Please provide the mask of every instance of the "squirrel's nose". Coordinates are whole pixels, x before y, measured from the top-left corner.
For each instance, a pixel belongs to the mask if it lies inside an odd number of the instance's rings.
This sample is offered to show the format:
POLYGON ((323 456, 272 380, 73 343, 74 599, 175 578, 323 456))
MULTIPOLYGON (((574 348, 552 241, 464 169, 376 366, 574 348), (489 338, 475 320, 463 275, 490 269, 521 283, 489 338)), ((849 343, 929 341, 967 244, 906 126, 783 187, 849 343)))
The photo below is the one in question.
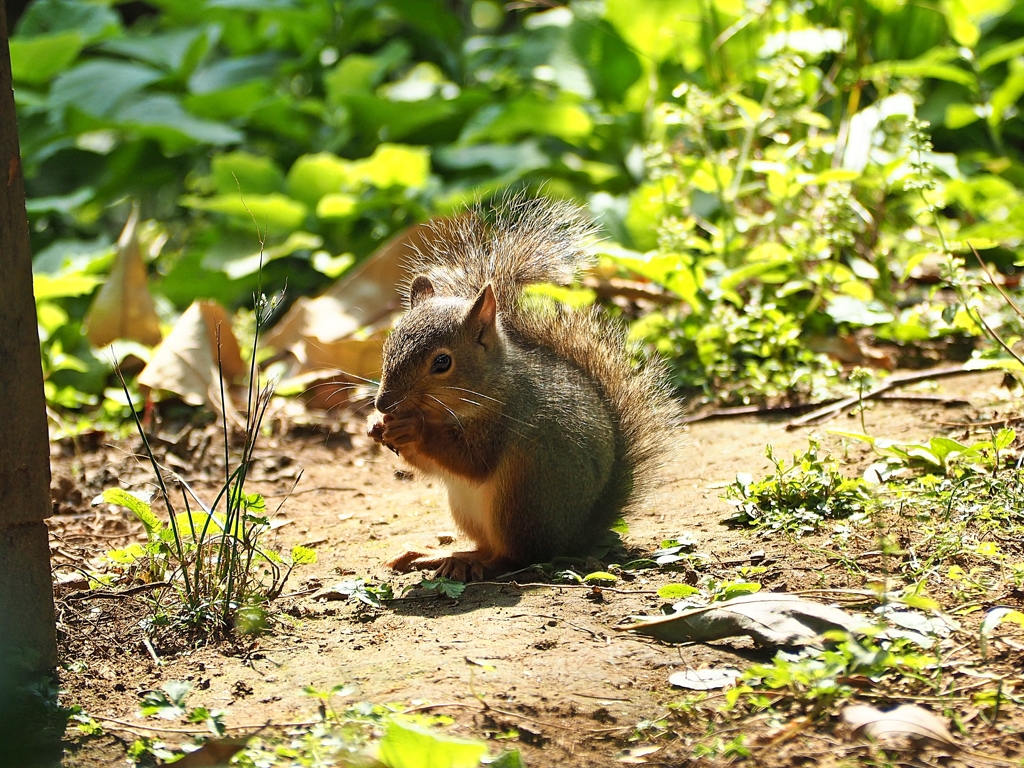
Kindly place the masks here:
POLYGON ((378 391, 374 401, 374 405, 377 411, 383 413, 394 406, 396 400, 394 394, 384 389, 378 391))

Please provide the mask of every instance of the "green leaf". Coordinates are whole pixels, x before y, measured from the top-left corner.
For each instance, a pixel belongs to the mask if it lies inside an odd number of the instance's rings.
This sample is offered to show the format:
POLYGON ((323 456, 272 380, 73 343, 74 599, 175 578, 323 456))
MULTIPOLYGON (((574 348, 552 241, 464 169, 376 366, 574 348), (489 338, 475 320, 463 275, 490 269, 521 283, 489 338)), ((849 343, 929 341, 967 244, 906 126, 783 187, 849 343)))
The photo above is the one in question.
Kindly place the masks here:
POLYGON ((330 193, 323 196, 316 205, 316 216, 321 219, 344 219, 353 215, 358 209, 358 199, 354 195, 343 193, 330 193))
POLYGON ((762 589, 762 585, 755 582, 726 582, 723 586, 721 596, 717 599, 724 600, 729 600, 739 596, 752 594, 758 592, 762 589))
POLYGON ((998 64, 1018 57, 1024 55, 1024 38, 1020 38, 1010 42, 996 46, 987 51, 977 59, 977 64, 978 70, 982 72, 998 64))
POLYGON ((147 717, 156 716, 166 719, 176 719, 186 714, 185 706, 187 697, 192 688, 191 683, 183 681, 170 681, 161 686, 161 690, 149 691, 143 694, 140 709, 143 716, 147 717))
POLYGON ((317 554, 314 549, 298 545, 292 548, 291 553, 291 558, 294 565, 306 565, 315 563, 317 559, 317 554))
POLYGON ((658 597, 665 600, 680 600, 701 593, 699 589, 693 586, 686 584, 672 583, 660 587, 657 592, 658 597))
POLYGON ((977 46, 980 35, 980 31, 978 25, 970 12, 968 4, 972 0, 947 0, 940 5, 945 14, 951 35, 958 44, 970 48, 977 46))
POLYGON ((58 277, 54 277, 46 274, 36 274, 33 278, 33 288, 36 302, 61 298, 86 295, 90 294, 96 287, 105 281, 104 276, 73 273, 58 277))
POLYGON ((894 60, 878 62, 865 68, 863 75, 865 79, 875 81, 894 77, 903 78, 928 78, 952 82, 964 86, 973 91, 977 85, 975 77, 968 71, 953 64, 944 63, 941 59, 949 53, 940 49, 935 50, 917 60, 901 61, 894 60))
POLYGON ((889 311, 878 300, 865 301, 846 295, 837 295, 830 300, 825 310, 835 323, 849 323, 853 325, 867 327, 884 324, 895 320, 894 315, 889 311))
POLYGON ((320 247, 323 243, 323 238, 301 230, 290 234, 284 243, 276 246, 268 247, 245 256, 224 262, 220 268, 233 280, 256 274, 262 267, 271 262, 291 255, 300 250, 312 250, 320 247))
POLYGON ((175 30, 170 32, 134 37, 124 37, 107 40, 98 45, 101 50, 151 64, 169 72, 184 76, 188 74, 198 61, 206 52, 210 45, 209 34, 205 29, 192 28, 175 30))
POLYGON ((319 272, 332 279, 336 279, 342 274, 350 268, 355 261, 354 255, 350 253, 341 254, 337 256, 332 256, 328 251, 318 251, 313 254, 311 261, 313 267, 319 272))
POLYGON ((543 152, 536 140, 529 139, 515 144, 478 144, 469 146, 451 145, 434 150, 433 157, 435 164, 445 169, 464 171, 477 168, 489 168, 498 173, 516 170, 533 170, 546 167, 551 163, 551 158, 543 152))
POLYGON ((27 4, 27 9, 18 24, 16 31, 17 38, 74 31, 88 42, 118 33, 121 27, 120 18, 117 12, 106 4, 79 0, 37 0, 27 4))
POLYGON ((617 580, 616 576, 610 573, 602 571, 598 571, 587 574, 583 579, 584 583, 599 585, 613 585, 617 580))
POLYGON ((351 161, 344 160, 331 153, 322 153, 302 155, 293 164, 287 175, 287 191, 293 197, 311 207, 316 206, 323 197, 331 193, 339 193, 353 186, 356 178, 351 161))
POLYGON ((192 94, 217 96, 218 92, 254 81, 273 78, 284 60, 282 55, 272 52, 265 52, 254 55, 235 57, 216 61, 194 73, 189 80, 189 89, 192 94))
POLYGON ((152 511, 149 503, 145 500, 134 494, 119 488, 106 489, 102 494, 102 500, 106 503, 123 507, 129 509, 142 523, 150 540, 154 539, 160 534, 163 524, 152 511))
POLYGON ((41 85, 50 81, 53 76, 65 69, 76 60, 85 43, 84 36, 77 32, 65 32, 29 38, 11 38, 10 43, 11 70, 14 83, 26 83, 32 85, 41 85))
POLYGON ((49 100, 51 107, 60 110, 73 107, 83 113, 98 118, 108 117, 113 114, 116 106, 129 96, 137 93, 163 77, 159 71, 150 67, 129 62, 109 60, 91 60, 61 74, 55 79, 51 88, 49 100))
POLYGON ((352 168, 356 178, 381 189, 393 187, 419 188, 425 185, 429 177, 430 165, 428 148, 389 144, 380 144, 370 157, 353 163, 352 168))
POLYGON ((112 549, 107 552, 108 558, 115 563, 123 565, 131 565, 139 559, 146 556, 146 551, 139 543, 133 543, 122 549, 112 549))
POLYGON ((249 223, 255 222, 260 228, 268 226, 273 229, 289 231, 300 227, 308 214, 308 208, 300 202, 281 194, 253 195, 224 194, 208 197, 186 196, 179 201, 182 206, 225 214, 249 223))
POLYGON ((537 94, 531 93, 504 104, 492 104, 483 108, 470 119, 463 131, 459 141, 467 143, 478 143, 484 141, 510 141, 525 135, 549 135, 571 143, 578 143, 590 135, 593 129, 593 121, 577 100, 565 94, 555 100, 546 100, 537 94))
POLYGON ((975 358, 968 361, 964 364, 964 371, 989 370, 1000 370, 1019 373, 1024 372, 1024 363, 1015 358, 1003 357, 1001 358, 975 358))
POLYGON ((790 264, 790 258, 783 258, 764 261, 758 261, 736 269, 724 276, 718 285, 722 291, 733 291, 749 280, 755 278, 763 279, 766 274, 790 264))
POLYGON ((442 577, 438 577, 434 579, 422 579, 419 586, 428 590, 435 590, 449 598, 456 599, 464 592, 466 586, 465 583, 442 577))
POLYGON ((438 734, 424 727, 394 718, 388 722, 385 734, 378 746, 377 759, 387 768, 478 768, 481 758, 488 752, 485 742, 456 739, 438 734))
POLYGON ((94 241, 73 240, 56 240, 33 256, 33 270, 35 274, 45 273, 53 277, 74 272, 107 273, 114 258, 115 247, 101 237, 94 241))
POLYGON ((374 89, 380 82, 386 71, 387 65, 378 58, 359 54, 350 54, 343 59, 330 71, 323 76, 324 86, 331 101, 337 103, 342 102, 344 96, 357 95, 372 95, 374 89))
POLYGON ((1024 93, 1024 66, 1019 59, 1010 61, 1009 72, 1002 82, 990 95, 988 121, 993 126, 997 126, 1005 120, 1010 119, 1016 115, 1016 105, 1024 93))
POLYGON ((224 145, 243 141, 243 134, 236 129, 224 124, 198 118, 186 112, 177 98, 168 94, 155 94, 125 102, 113 117, 122 127, 133 129, 139 134, 156 139, 169 152, 178 152, 194 144, 224 145))
POLYGON ((703 63, 701 39, 701 12, 697 6, 678 0, 645 0, 639 3, 634 0, 607 0, 605 16, 635 52, 647 59, 659 62, 671 60, 691 72, 703 63))
POLYGON ((953 103, 946 106, 944 121, 945 126, 953 131, 967 126, 975 122, 983 116, 983 110, 979 106, 963 103, 953 103))
POLYGON ((211 164, 211 174, 216 192, 224 194, 238 194, 239 192, 253 194, 267 194, 284 191, 284 175, 271 158, 255 155, 241 150, 215 156, 211 164))
POLYGON ((518 750, 511 750, 502 753, 502 754, 486 763, 487 768, 526 768, 526 764, 518 750))

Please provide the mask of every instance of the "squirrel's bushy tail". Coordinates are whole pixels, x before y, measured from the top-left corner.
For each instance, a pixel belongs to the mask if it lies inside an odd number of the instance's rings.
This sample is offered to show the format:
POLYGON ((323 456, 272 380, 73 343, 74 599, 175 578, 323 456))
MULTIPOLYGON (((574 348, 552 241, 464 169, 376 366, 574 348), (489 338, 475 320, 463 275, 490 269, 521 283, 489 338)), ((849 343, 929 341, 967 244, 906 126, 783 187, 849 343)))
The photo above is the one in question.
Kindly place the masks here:
POLYGON ((584 240, 595 230, 580 208, 572 203, 553 201, 516 194, 505 198, 490 208, 478 205, 458 216, 437 221, 431 225, 433 233, 427 244, 410 259, 410 276, 427 275, 439 295, 473 299, 488 282, 493 286, 500 308, 515 305, 524 285, 541 282, 568 283, 593 259, 583 247, 584 240))
POLYGON ((550 321, 551 315, 519 313, 513 319, 514 328, 520 339, 552 348, 583 370, 599 387, 614 414, 617 426, 615 470, 597 514, 600 524, 609 526, 622 513, 628 514, 649 503, 671 470, 671 454, 680 437, 681 405, 672 395, 665 366, 658 357, 643 359, 642 353, 627 341, 626 330, 621 323, 608 317, 596 307, 589 310, 559 311, 557 321, 550 321))

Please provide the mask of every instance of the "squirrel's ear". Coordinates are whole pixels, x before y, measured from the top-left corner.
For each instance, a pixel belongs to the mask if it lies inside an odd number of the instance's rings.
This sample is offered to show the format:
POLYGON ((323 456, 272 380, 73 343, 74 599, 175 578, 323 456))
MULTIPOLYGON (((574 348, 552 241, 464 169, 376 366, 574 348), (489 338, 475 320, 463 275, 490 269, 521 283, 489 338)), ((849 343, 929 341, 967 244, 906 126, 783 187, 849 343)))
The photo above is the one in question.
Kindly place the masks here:
POLYGON ((497 308, 493 287, 489 282, 483 287, 475 301, 467 317, 467 321, 478 328, 478 334, 477 341, 486 348, 490 349, 497 336, 496 320, 497 308))
POLYGON ((432 297, 434 294, 434 289, 432 284, 428 277, 424 275, 419 275, 411 282, 409 299, 410 307, 414 306, 422 300, 432 297))

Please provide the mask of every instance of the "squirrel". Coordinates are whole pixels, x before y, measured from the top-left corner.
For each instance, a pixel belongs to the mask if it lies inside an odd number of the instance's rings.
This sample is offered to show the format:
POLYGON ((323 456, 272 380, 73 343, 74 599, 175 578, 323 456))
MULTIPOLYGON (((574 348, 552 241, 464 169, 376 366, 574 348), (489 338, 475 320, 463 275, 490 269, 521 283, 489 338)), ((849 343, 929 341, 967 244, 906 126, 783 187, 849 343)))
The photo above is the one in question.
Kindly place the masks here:
POLYGON ((596 309, 569 310, 524 295, 525 285, 540 282, 569 283, 591 260, 583 244, 595 231, 577 205, 518 195, 487 209, 479 205, 458 217, 434 223, 434 237, 411 258, 411 280, 404 288, 407 310, 384 342, 382 372, 366 434, 400 455, 416 469, 445 483, 453 520, 477 548, 464 552, 409 551, 385 563, 394 570, 436 569, 437 575, 465 581, 562 556, 583 555, 620 515, 645 500, 670 448, 679 412, 660 361, 634 362, 623 329, 596 309))

